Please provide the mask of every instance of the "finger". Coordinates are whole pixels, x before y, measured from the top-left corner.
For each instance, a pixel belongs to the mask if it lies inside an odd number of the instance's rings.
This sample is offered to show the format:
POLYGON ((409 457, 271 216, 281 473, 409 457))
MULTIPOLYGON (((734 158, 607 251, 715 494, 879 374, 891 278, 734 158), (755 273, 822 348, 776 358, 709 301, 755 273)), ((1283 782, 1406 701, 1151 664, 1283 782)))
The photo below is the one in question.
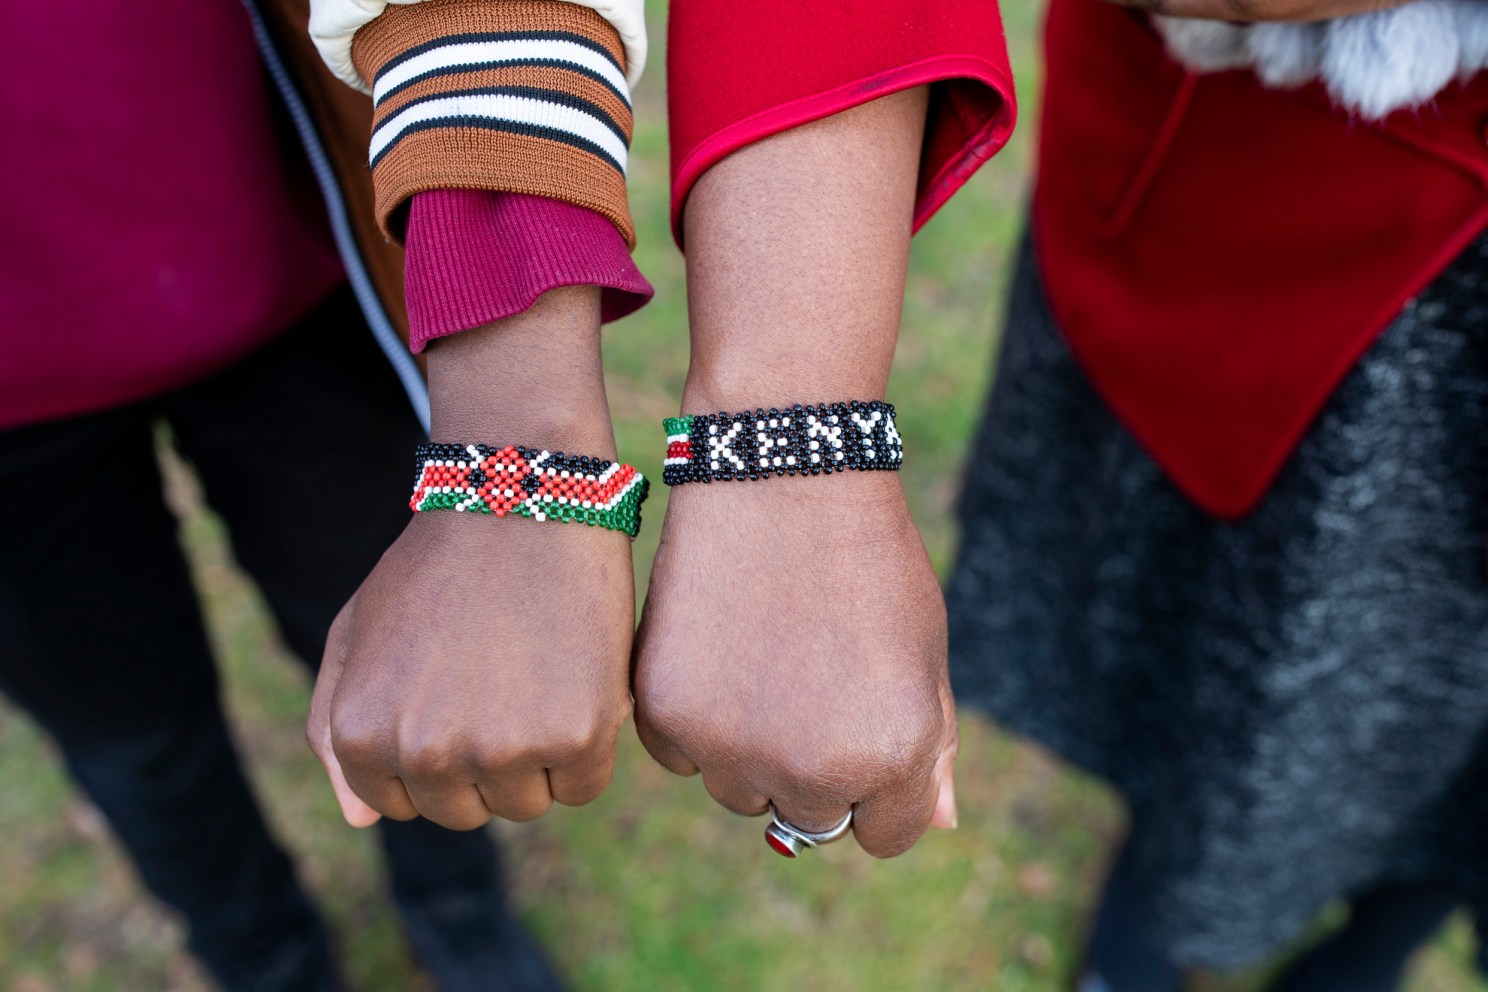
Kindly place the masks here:
POLYGON ((838 825, 854 807, 852 803, 837 797, 777 795, 773 798, 776 811, 785 822, 802 830, 813 833, 825 832, 838 825))
POLYGON ((381 814, 358 796, 346 779, 344 772, 332 749, 327 746, 321 759, 329 778, 343 816, 348 824, 357 828, 363 828, 371 826, 381 819, 381 814))
POLYGON ((954 763, 959 752, 959 730, 952 696, 947 685, 942 691, 942 699, 946 722, 947 738, 936 764, 935 775, 937 801, 930 826, 940 829, 956 829, 958 821, 954 784, 954 763))
POLYGON ((459 784, 433 783, 405 780, 403 784, 408 796, 419 815, 447 829, 459 831, 469 831, 484 827, 493 815, 472 777, 469 781, 459 784))
POLYGON ((615 762, 614 746, 610 746, 601 754, 585 760, 577 760, 547 769, 549 790, 553 800, 567 806, 582 806, 592 802, 600 796, 612 780, 615 762))
POLYGON ((937 764, 935 774, 937 799, 930 826, 939 829, 955 829, 958 825, 958 813, 956 805, 954 785, 954 762, 956 754, 955 748, 951 748, 943 752, 937 764))
POLYGON ((527 822, 540 817, 551 807, 553 800, 548 777, 543 768, 535 768, 529 771, 482 777, 478 784, 479 791, 487 808, 494 815, 513 822, 527 822))
POLYGON ((345 662, 345 633, 351 609, 350 604, 337 615, 329 631, 326 650, 315 684, 306 729, 307 740, 312 751, 325 769, 344 819, 353 827, 364 828, 380 820, 380 814, 360 798, 350 787, 332 746, 330 708, 345 662))
POLYGON ((390 770, 379 769, 347 759, 347 755, 338 746, 335 752, 349 789, 365 804, 381 815, 395 820, 404 821, 415 819, 420 814, 400 778, 390 770))
POLYGON ((675 774, 682 776, 698 775, 699 767, 674 745, 669 737, 656 731, 637 708, 635 724, 638 736, 648 753, 660 764, 675 774))
POLYGON ((871 855, 882 858, 894 857, 910 849, 929 827, 937 806, 939 785, 933 775, 926 775, 911 784, 904 784, 877 794, 857 804, 854 819, 854 834, 861 847, 871 855))
POLYGON ((703 773, 703 783, 710 796, 720 805, 737 814, 745 816, 757 816, 768 812, 768 798, 730 774, 703 773))

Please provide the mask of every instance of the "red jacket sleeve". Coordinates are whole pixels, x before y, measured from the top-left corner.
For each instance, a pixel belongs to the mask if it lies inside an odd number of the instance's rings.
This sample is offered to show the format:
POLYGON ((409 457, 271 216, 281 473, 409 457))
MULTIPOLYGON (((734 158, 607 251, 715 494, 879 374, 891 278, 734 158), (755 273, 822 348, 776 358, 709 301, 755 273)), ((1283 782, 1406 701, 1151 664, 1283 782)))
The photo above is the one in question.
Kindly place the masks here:
POLYGON ((734 0, 672 0, 669 21, 668 59, 673 231, 680 245, 682 210, 692 185, 712 165, 748 143, 903 89, 934 83, 914 216, 916 230, 985 162, 1003 147, 1015 124, 1016 102, 999 12, 994 0, 734 0))

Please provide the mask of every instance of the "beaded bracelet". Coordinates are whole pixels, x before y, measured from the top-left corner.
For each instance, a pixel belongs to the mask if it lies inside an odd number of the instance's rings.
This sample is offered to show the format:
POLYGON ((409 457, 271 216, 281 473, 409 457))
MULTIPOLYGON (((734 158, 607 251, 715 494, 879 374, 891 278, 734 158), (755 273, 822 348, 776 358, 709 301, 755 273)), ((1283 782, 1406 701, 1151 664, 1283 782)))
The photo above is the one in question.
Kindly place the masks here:
POLYGON ((857 401, 728 414, 724 413, 667 418, 664 422, 668 444, 663 476, 666 485, 723 480, 758 480, 773 475, 824 474, 847 470, 899 470, 903 459, 903 442, 896 428, 894 406, 881 401, 861 402, 857 401))
POLYGON ((641 506, 649 492, 649 480, 631 466, 600 459, 549 453, 523 447, 424 443, 416 448, 416 482, 409 506, 416 512, 446 509, 504 516, 510 513, 540 521, 578 522, 624 532, 634 539, 639 530, 641 506))

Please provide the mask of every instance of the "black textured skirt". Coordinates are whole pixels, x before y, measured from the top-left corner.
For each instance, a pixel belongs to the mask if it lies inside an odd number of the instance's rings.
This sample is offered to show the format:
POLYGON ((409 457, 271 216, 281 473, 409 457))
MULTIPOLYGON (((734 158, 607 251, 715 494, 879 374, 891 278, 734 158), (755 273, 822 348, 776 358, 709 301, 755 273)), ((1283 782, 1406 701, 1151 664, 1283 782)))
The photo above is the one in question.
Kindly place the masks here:
POLYGON ((1396 319, 1340 386, 1256 511, 1236 522, 1216 521, 1182 495, 1096 396, 1052 320, 1030 249, 1024 248, 994 386, 960 505, 965 534, 949 588, 953 679, 959 699, 1115 784, 1132 808, 1134 854, 1152 900, 1147 912, 1177 962, 1222 969, 1255 962, 1298 933, 1325 904, 1392 882, 1447 880, 1478 906, 1488 905, 1488 402, 1488 244, 1472 246, 1396 319))

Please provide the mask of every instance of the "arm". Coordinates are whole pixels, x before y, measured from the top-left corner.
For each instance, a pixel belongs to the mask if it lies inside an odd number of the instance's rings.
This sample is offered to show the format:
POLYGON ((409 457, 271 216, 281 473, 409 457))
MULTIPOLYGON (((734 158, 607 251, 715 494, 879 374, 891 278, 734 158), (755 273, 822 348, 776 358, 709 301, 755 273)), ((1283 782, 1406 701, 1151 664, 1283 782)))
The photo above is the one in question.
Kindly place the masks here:
MULTIPOLYGON (((678 774, 700 772, 712 797, 735 812, 758 815, 772 799, 783 816, 805 829, 825 829, 854 807, 857 840, 871 853, 885 857, 907 850, 932 821, 947 827, 956 820, 950 774, 957 738, 947 676, 945 610, 936 579, 907 509, 897 473, 850 473, 674 489, 639 636, 635 680, 638 731, 653 756, 678 774)), ((753 144, 714 166, 695 184, 685 214, 693 356, 683 402, 684 413, 732 410, 795 403, 883 397, 898 331, 926 110, 924 89, 905 91, 753 144)))
MULTIPOLYGON (((525 1, 428 2, 387 8, 347 40, 356 75, 375 91, 370 154, 379 220, 390 237, 409 236, 408 292, 415 310, 454 310, 413 326, 415 347, 427 343, 432 441, 517 445, 613 459, 616 453, 599 361, 600 289, 548 279, 555 267, 567 281, 586 281, 582 265, 550 267, 524 283, 542 295, 485 300, 450 281, 474 279, 498 251, 517 275, 575 247, 557 243, 543 220, 523 222, 516 192, 595 212, 622 244, 634 239, 622 178, 631 124, 621 39, 603 17, 577 4, 525 1), (484 217, 439 217, 439 204, 461 206, 469 197, 422 199, 425 190, 471 190, 484 217), (472 55, 472 36, 487 46, 472 55)), ((451 828, 474 829, 494 815, 521 821, 539 815, 554 801, 577 805, 595 798, 611 778, 617 732, 629 709, 628 659, 635 614, 630 542, 623 533, 576 525, 443 511, 415 515, 334 624, 312 702, 307 737, 326 768, 348 821, 363 826, 384 815, 404 820, 421 815, 451 828)), ((316 0, 320 9, 346 6, 337 0, 316 0)))
MULTIPOLYGON (((635 606, 629 540, 624 534, 596 528, 447 512, 416 514, 335 622, 312 703, 308 737, 326 767, 347 820, 362 827, 383 814, 402 820, 421 815, 458 830, 479 827, 493 815, 520 821, 539 816, 554 801, 577 806, 596 798, 610 780, 618 730, 629 710, 628 661, 635 606)), ((600 366, 598 289, 572 286, 547 293, 527 312, 475 331, 436 341, 428 348, 434 440, 518 442, 615 459, 615 448, 600 366)))

